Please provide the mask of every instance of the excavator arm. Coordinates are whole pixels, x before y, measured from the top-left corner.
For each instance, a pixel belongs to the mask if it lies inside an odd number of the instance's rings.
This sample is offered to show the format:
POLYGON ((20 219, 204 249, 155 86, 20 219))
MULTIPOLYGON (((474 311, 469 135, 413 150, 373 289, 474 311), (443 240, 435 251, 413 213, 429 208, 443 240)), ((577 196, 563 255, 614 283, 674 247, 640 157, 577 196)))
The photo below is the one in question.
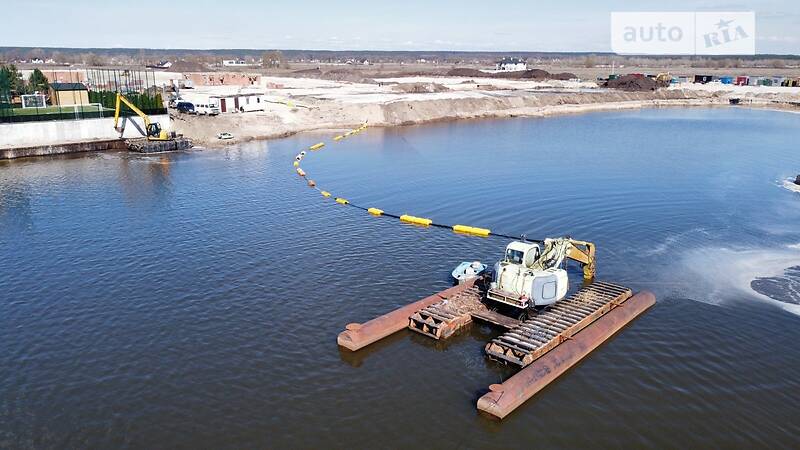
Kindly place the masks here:
POLYGON ((582 264, 583 267, 584 279, 588 281, 594 279, 596 270, 595 253, 596 248, 594 244, 590 242, 569 239, 570 244, 568 248, 567 255, 568 258, 582 264))
POLYGON ((150 117, 120 93, 118 92, 116 96, 114 123, 114 129, 123 134, 124 130, 124 126, 120 127, 119 123, 122 104, 126 106, 140 117, 141 117, 144 123, 146 137, 150 140, 167 140, 168 138, 167 133, 162 130, 159 124, 151 121, 150 117))

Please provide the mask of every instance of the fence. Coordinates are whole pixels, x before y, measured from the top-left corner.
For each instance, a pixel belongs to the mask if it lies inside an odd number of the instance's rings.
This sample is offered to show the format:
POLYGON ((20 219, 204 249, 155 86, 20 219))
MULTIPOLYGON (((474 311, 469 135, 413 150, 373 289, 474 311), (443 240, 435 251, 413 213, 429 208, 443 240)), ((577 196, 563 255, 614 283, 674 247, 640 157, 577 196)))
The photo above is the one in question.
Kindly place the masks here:
MULTIPOLYGON (((21 96, 31 92, 4 90, 0 92, 0 123, 12 123, 63 120, 77 120, 94 118, 113 117, 117 92, 124 94, 127 99, 148 115, 166 114, 161 89, 156 85, 155 74, 149 71, 110 69, 87 69, 83 70, 42 70, 51 85, 46 94, 50 106, 22 108, 21 96), (69 95, 67 104, 63 104, 53 88, 52 83, 80 83, 82 86, 76 95, 69 95)), ((125 117, 136 115, 129 108, 122 106, 120 115, 125 117)))

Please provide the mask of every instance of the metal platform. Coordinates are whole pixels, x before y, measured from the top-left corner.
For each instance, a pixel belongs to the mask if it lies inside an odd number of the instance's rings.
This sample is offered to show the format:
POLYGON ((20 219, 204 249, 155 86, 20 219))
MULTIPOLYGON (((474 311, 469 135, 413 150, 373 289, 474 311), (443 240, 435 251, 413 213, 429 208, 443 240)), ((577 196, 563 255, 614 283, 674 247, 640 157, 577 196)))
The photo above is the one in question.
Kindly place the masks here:
POLYGON ((471 313, 473 320, 478 320, 489 323, 508 330, 512 329, 518 326, 521 322, 518 320, 491 310, 478 310, 471 313))
POLYGON ((487 310, 486 306, 481 302, 483 295, 477 287, 473 286, 447 299, 438 302, 414 313, 409 317, 408 328, 437 340, 446 339, 460 329, 471 323, 473 313, 487 310))
POLYGON ((145 138, 130 139, 125 141, 129 150, 132 151, 142 153, 158 153, 172 151, 185 150, 191 148, 193 145, 191 140, 183 137, 178 137, 173 139, 164 141, 151 141, 145 138))
POLYGON ((569 297, 516 326, 487 344, 485 351, 490 358, 524 367, 565 341, 602 316, 621 304, 633 295, 629 288, 610 283, 597 281, 582 288, 569 297))

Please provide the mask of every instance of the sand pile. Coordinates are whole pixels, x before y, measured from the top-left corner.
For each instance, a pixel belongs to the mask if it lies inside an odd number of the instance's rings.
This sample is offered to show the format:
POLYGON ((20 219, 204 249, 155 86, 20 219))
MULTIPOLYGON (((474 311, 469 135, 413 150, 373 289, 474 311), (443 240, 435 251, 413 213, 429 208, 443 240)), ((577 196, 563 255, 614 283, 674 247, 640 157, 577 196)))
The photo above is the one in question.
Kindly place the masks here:
POLYGON ((408 93, 433 93, 450 91, 450 89, 440 84, 436 83, 423 83, 400 83, 393 86, 392 85, 392 89, 399 92, 408 93))
POLYGON ((203 72, 208 70, 206 66, 200 63, 181 60, 175 62, 170 68, 169 70, 175 72, 181 72, 185 73, 196 72, 203 72))
POLYGON ((324 71, 319 68, 314 68, 310 69, 297 70, 285 75, 294 78, 311 78, 345 82, 373 84, 376 82, 370 78, 365 77, 360 71, 351 69, 335 69, 324 71))

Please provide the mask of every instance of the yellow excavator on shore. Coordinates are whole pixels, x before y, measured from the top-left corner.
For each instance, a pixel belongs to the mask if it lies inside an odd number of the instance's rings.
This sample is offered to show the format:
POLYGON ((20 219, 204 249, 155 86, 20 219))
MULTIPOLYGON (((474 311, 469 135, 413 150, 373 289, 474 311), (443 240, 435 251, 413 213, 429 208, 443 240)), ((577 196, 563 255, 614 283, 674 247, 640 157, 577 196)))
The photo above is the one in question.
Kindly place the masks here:
POLYGON ((122 123, 120 126, 121 113, 121 109, 124 104, 127 107, 141 118, 144 123, 144 134, 145 140, 137 139, 126 140, 129 149, 135 151, 146 153, 170 151, 187 149, 192 146, 191 141, 180 136, 177 136, 175 132, 168 132, 161 127, 160 123, 152 121, 151 118, 129 100, 125 96, 118 92, 116 96, 114 122, 114 129, 120 133, 120 139, 124 135, 126 119, 122 118, 122 123))

